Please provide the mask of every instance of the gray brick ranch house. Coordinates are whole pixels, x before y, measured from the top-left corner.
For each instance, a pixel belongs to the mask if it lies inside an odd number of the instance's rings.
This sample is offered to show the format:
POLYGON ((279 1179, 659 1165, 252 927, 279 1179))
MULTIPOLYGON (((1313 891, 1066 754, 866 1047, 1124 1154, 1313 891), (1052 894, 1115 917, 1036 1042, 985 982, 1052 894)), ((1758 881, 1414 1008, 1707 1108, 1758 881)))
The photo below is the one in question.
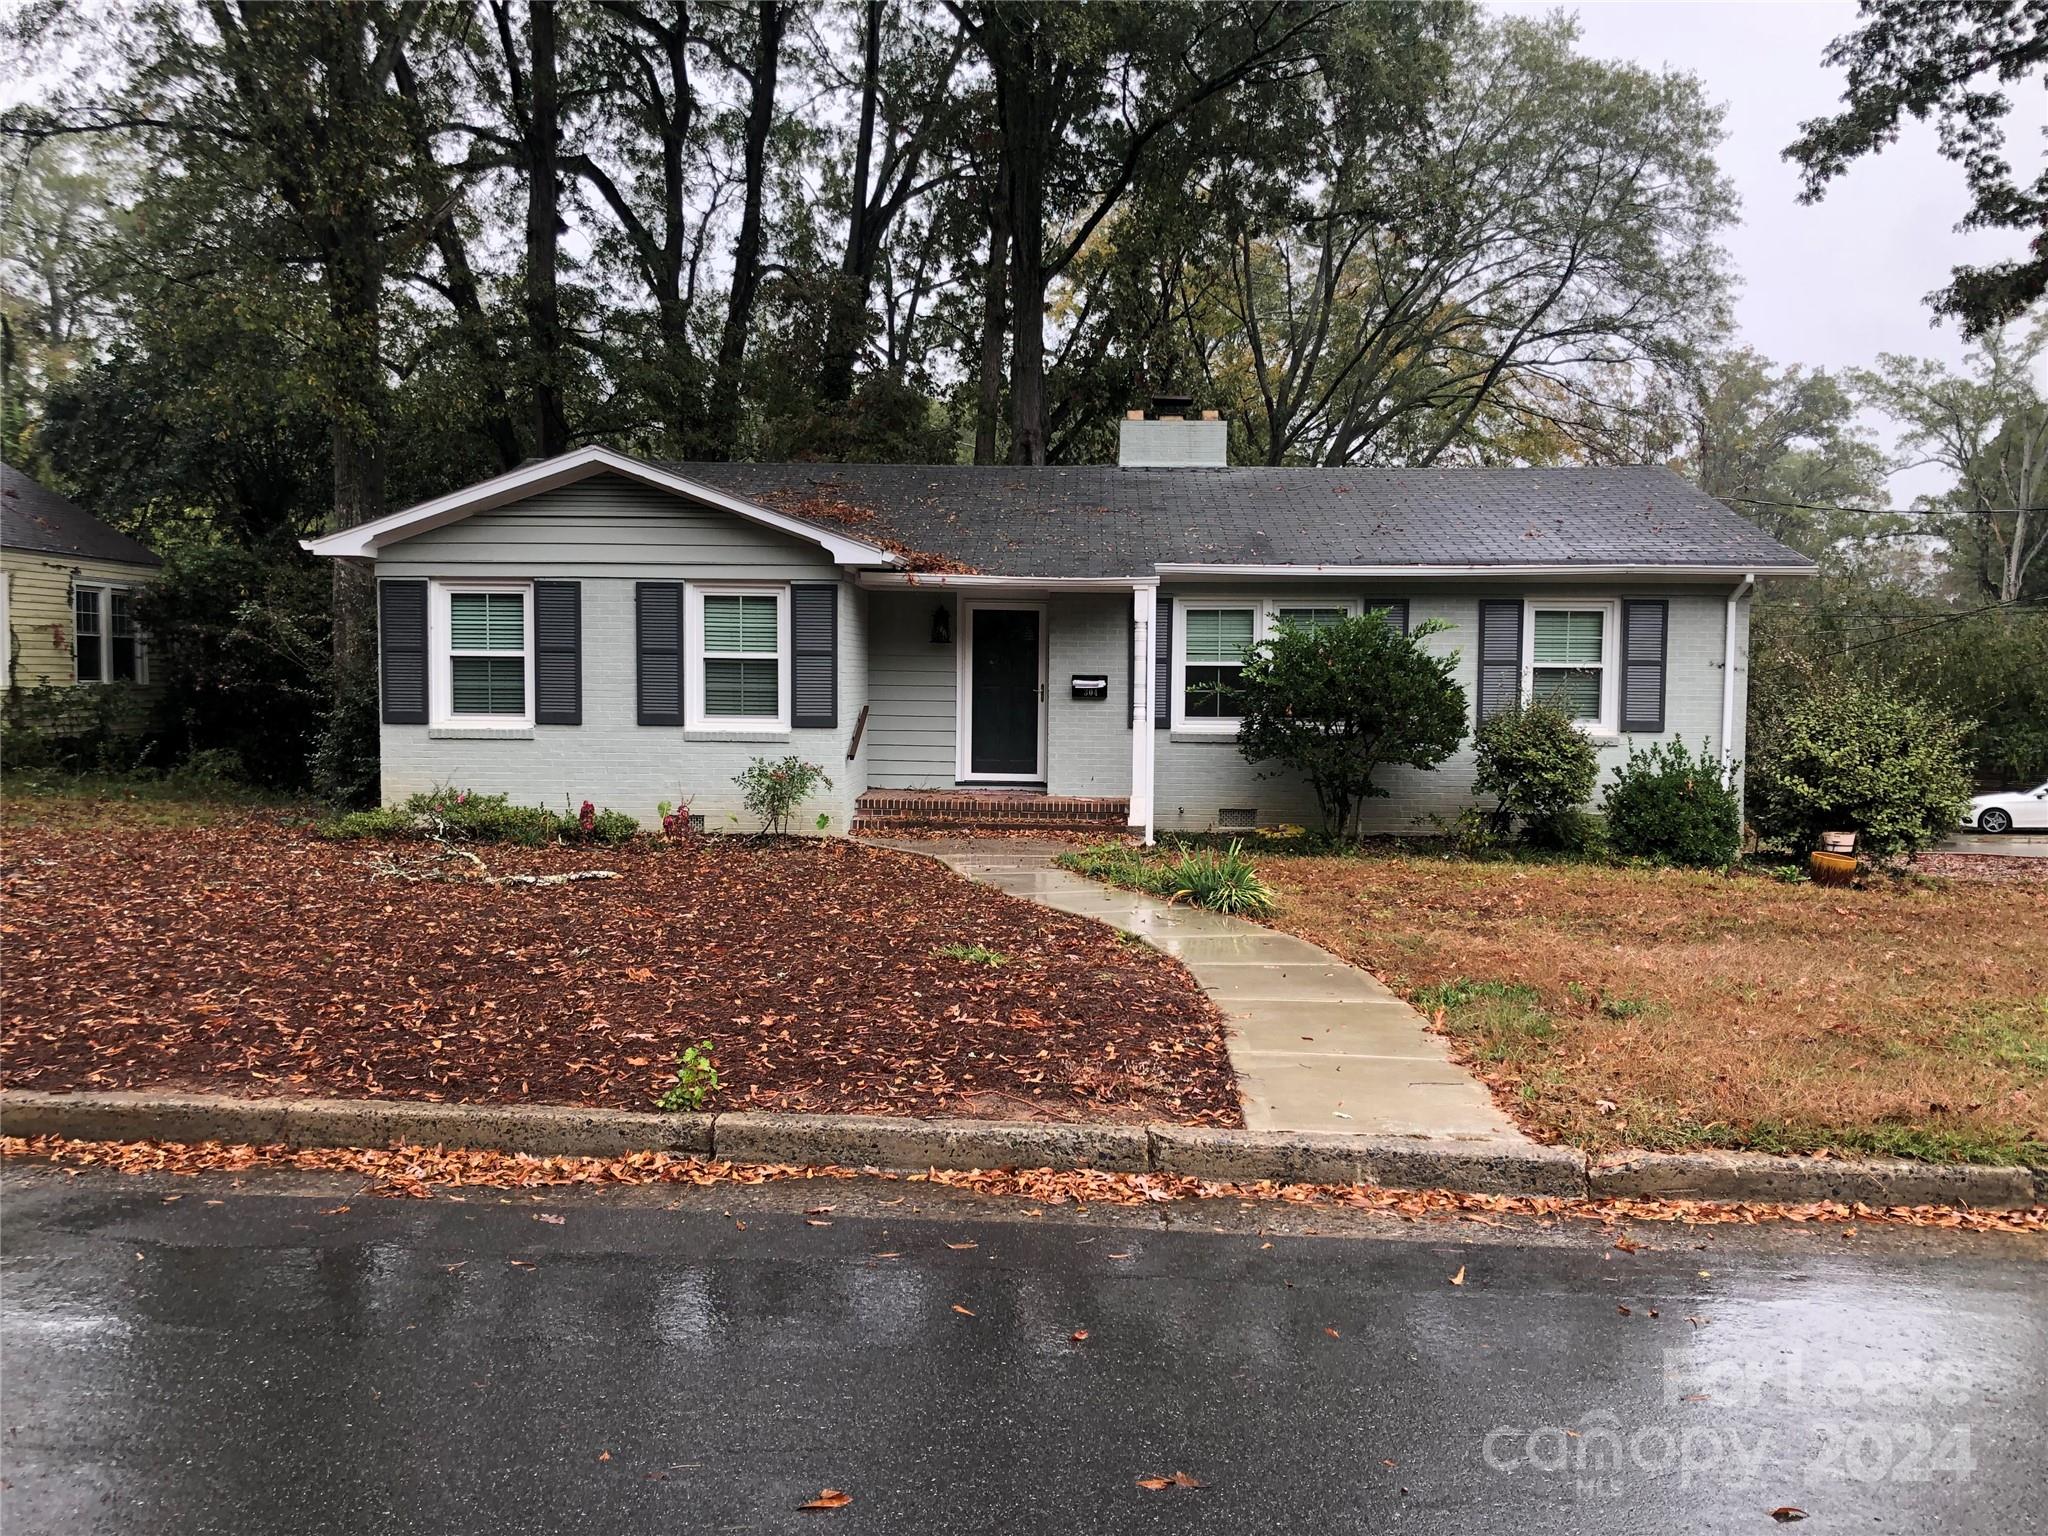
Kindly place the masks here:
MULTIPOLYGON (((1305 785, 1259 774, 1237 751, 1225 684, 1245 647, 1278 624, 1379 610, 1398 626, 1448 620, 1425 644, 1452 653, 1477 719, 1532 694, 1560 699, 1583 723, 1611 771, 1629 747, 1679 735, 1737 761, 1742 756, 1749 598, 1758 579, 1810 574, 1811 564, 1664 469, 1226 468, 1222 421, 1132 419, 1116 467, 657 464, 591 446, 307 543, 315 553, 374 562, 379 584, 383 791, 388 800, 447 784, 553 806, 589 799, 652 823, 660 803, 685 801, 715 831, 740 813, 733 775, 754 757, 795 754, 824 766, 834 787, 805 811, 835 830, 919 811, 950 820, 1043 818, 1194 831, 1316 819, 1305 785)), ((1472 760, 1463 752, 1432 772, 1396 770, 1366 813, 1374 828, 1419 831, 1468 802, 1472 760)))

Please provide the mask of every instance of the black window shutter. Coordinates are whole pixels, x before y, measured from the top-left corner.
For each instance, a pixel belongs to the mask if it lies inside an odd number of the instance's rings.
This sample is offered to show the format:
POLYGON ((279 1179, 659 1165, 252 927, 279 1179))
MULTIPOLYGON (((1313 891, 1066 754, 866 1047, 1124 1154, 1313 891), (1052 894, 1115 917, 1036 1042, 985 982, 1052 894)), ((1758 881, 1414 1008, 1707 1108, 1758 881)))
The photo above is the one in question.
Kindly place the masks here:
POLYGON ((1630 599, 1622 603, 1622 731, 1660 734, 1665 728, 1665 702, 1668 636, 1668 600, 1630 599))
POLYGON ((1404 636, 1409 632, 1410 624, 1409 599, 1405 598, 1385 598, 1369 596, 1363 599, 1363 612, 1384 611, 1390 626, 1404 636))
POLYGON ((535 721, 542 725, 581 725, 580 612, 580 583, 575 581, 541 580, 534 583, 535 721))
POLYGON ((684 693, 683 659, 684 585, 674 582, 643 582, 636 584, 637 717, 641 725, 678 726, 683 724, 684 693))
POLYGON ((379 622, 382 719, 386 724, 421 725, 428 723, 428 583, 423 580, 386 580, 379 582, 379 622))
POLYGON ((1521 667, 1523 605, 1519 600, 1505 601, 1483 601, 1479 604, 1478 719, 1484 721, 1518 704, 1521 667))
POLYGON ((831 582, 799 582, 791 584, 792 666, 792 728, 836 728, 837 601, 839 584, 831 582))
POLYGON ((1171 721, 1171 704, 1174 682, 1172 675, 1173 600, 1162 594, 1157 599, 1155 623, 1154 695, 1153 700, 1154 722, 1156 728, 1168 728, 1171 721))

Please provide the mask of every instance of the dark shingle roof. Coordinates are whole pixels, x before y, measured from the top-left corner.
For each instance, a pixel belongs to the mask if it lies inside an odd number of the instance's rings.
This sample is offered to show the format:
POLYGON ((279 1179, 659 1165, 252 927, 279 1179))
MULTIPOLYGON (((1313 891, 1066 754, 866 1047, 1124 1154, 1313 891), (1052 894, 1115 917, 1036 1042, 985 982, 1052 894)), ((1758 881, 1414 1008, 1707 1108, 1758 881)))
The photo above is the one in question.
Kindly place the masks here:
POLYGON ((761 504, 989 574, 1054 577, 1150 575, 1156 564, 1709 566, 1735 570, 1805 566, 1806 560, 1663 468, 1522 469, 1458 468, 1423 469, 1014 467, 677 463, 671 471, 761 504))
POLYGON ((72 502, 10 466, 0 465, 0 546, 70 557, 152 566, 161 565, 160 558, 137 541, 80 509, 72 502))

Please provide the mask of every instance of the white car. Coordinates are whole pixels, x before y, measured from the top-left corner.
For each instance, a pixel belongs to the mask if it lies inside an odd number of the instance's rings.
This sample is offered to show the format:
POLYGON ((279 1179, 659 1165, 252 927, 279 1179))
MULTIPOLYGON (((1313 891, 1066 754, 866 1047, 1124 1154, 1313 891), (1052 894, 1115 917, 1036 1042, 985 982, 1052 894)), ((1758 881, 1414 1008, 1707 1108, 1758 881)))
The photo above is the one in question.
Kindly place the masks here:
POLYGON ((1975 796, 1961 824, 1986 833, 2002 834, 2015 829, 2048 829, 2048 783, 2034 789, 1975 796))

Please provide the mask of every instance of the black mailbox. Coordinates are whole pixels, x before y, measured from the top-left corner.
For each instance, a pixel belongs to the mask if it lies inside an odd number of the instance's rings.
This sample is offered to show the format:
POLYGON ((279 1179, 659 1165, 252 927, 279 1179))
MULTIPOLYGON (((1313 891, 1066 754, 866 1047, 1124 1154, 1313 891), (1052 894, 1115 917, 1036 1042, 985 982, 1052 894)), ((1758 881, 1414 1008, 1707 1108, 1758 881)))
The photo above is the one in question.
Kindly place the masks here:
POLYGON ((1088 675, 1076 674, 1071 677, 1071 692, 1075 699, 1101 700, 1108 697, 1108 678, 1104 675, 1088 675))

